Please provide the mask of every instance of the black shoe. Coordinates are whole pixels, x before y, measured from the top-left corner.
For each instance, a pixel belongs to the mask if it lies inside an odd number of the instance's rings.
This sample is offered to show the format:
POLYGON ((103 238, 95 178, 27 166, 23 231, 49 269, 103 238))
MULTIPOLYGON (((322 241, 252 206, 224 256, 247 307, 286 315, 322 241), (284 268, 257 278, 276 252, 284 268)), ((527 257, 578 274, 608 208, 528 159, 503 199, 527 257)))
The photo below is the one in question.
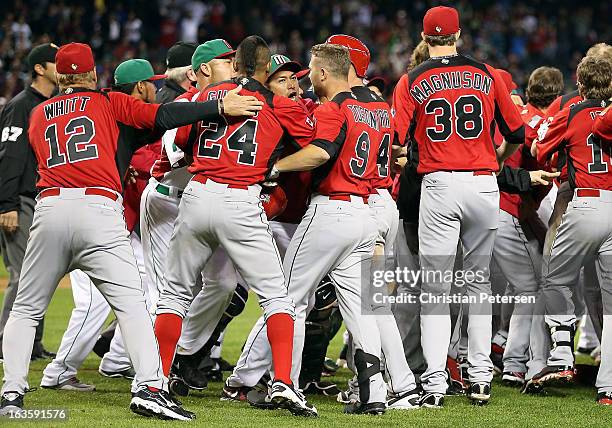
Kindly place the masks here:
POLYGON ((315 381, 311 381, 306 383, 302 389, 305 394, 315 394, 327 396, 331 396, 335 397, 341 392, 337 385, 333 383, 327 382, 315 381))
POLYGON ((409 410, 416 409, 420 408, 420 399, 422 391, 418 388, 401 394, 395 394, 389 397, 387 401, 387 409, 409 410))
POLYGON ((349 414, 358 414, 377 415, 381 415, 385 413, 386 409, 386 404, 379 402, 367 403, 363 404, 360 402, 353 403, 344 405, 344 413, 349 414))
POLYGON ((129 380, 133 380, 135 376, 135 371, 133 368, 129 368, 125 370, 119 371, 106 371, 99 368, 98 371, 102 376, 110 378, 124 378, 129 380))
POLYGON ((578 354, 589 356, 590 356, 592 352, 596 349, 596 347, 592 347, 588 348, 584 347, 578 347, 575 353, 578 354))
POLYGON ((190 356, 185 356, 177 355, 172 369, 173 373, 184 381, 190 389, 199 390, 203 390, 207 388, 208 383, 208 379, 204 371, 200 370, 197 366, 197 362, 190 356))
POLYGON ((55 358, 56 354, 52 352, 46 350, 43 345, 42 342, 35 342, 33 346, 31 357, 31 361, 33 361, 41 359, 51 359, 55 358))
POLYGON ((222 390, 222 394, 221 399, 223 401, 230 401, 243 402, 247 401, 247 394, 254 388, 246 387, 233 387, 228 385, 226 381, 222 390))
POLYGON ((1 395, 0 404, 0 416, 6 416, 16 412, 22 410, 24 405, 24 395, 17 392, 12 391, 8 391, 1 395))
POLYGON ((217 369, 213 369, 205 373, 206 376, 209 382, 222 382, 223 380, 223 373, 222 371, 217 369))
POLYGON ((156 417, 160 419, 175 420, 191 420, 195 419, 195 414, 184 409, 166 392, 162 390, 153 389, 149 387, 142 387, 133 396, 131 401, 130 408, 134 413, 149 417, 156 417))
POLYGON ((468 397, 472 402, 473 404, 480 405, 486 405, 490 401, 491 395, 491 384, 488 382, 477 382, 471 384, 468 391, 468 397))
POLYGON ((184 397, 189 395, 189 386, 185 383, 183 379, 171 373, 170 374, 168 384, 169 392, 173 397, 178 396, 184 397))
POLYGON ((419 403, 420 407, 429 408, 443 408, 444 404, 444 394, 432 392, 428 393, 425 393, 422 395, 419 403))
POLYGON ((543 385, 538 383, 534 383, 533 379, 529 379, 531 380, 526 381, 522 388, 521 389, 521 394, 536 395, 541 395, 545 394, 544 386, 543 385))
POLYGON ((574 372, 574 366, 547 366, 541 370, 538 374, 534 375, 531 381, 543 386, 558 385, 565 385, 573 382, 575 373, 574 372))
POLYGON ((271 386, 271 401, 275 403, 278 407, 284 408, 290 411, 294 416, 318 417, 318 413, 315 407, 306 400, 305 396, 292 385, 287 384, 279 380, 274 380, 271 386))
POLYGON ((235 366, 230 363, 224 359, 222 358, 216 358, 212 360, 218 365, 218 369, 223 372, 230 372, 234 370, 235 366))
POLYGON ((608 406, 612 405, 612 392, 599 392, 597 395, 597 403, 601 405, 605 405, 608 406))
POLYGON ((246 399, 249 404, 254 407, 260 409, 269 410, 273 410, 278 408, 277 404, 272 401, 270 396, 267 391, 256 389, 254 389, 249 391, 246 395, 246 399))

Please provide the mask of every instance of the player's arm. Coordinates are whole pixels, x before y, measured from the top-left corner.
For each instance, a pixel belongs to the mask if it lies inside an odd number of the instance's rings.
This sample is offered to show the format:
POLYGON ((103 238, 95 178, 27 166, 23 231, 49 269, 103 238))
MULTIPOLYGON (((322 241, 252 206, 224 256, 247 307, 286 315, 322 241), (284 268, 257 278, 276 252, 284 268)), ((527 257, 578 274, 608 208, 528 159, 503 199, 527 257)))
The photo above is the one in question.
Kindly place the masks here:
POLYGON ((512 168, 505 165, 497 176, 497 180, 500 191, 511 193, 525 193, 529 191, 535 186, 547 186, 561 173, 557 172, 554 173, 542 170, 533 171, 529 171, 523 168, 512 168))
POLYGON ((346 135, 346 127, 343 116, 335 105, 328 103, 318 108, 315 112, 316 126, 316 131, 314 139, 311 143, 297 152, 278 161, 273 167, 268 178, 274 179, 282 172, 311 170, 325 163, 330 159, 335 158, 343 143, 346 135))
POLYGON ((517 150, 521 144, 525 144, 525 130, 524 123, 516 106, 513 102, 500 75, 497 70, 487 66, 494 80, 493 86, 495 101, 495 120, 501 133, 504 137, 505 141, 500 145, 496 151, 498 161, 503 162, 517 150))
POLYGON ((114 92, 109 93, 111 104, 115 117, 118 121, 127 125, 142 129, 151 128, 156 128, 160 130, 167 130, 190 124, 202 120, 216 119, 223 114, 229 116, 253 116, 262 108, 263 103, 253 96, 242 96, 237 93, 243 88, 239 86, 227 93, 225 97, 219 100, 214 100, 203 102, 197 102, 183 103, 173 102, 161 105, 144 103, 125 94, 114 92))
POLYGON ((409 82, 408 75, 404 74, 398 82, 393 92, 392 109, 392 113, 394 118, 395 128, 398 144, 402 146, 406 145, 409 140, 408 132, 414 113, 414 104, 412 99, 409 94, 409 82))
POLYGON ((612 109, 609 105, 601 114, 596 117, 592 128, 593 134, 605 141, 612 142, 612 109))
POLYGON ((555 116, 552 120, 543 122, 538 130, 538 137, 531 146, 531 154, 536 158, 538 163, 542 164, 546 163, 553 153, 560 149, 564 143, 567 129, 567 125, 569 114, 569 109, 564 109, 555 116))
POLYGON ((2 111, 0 118, 0 143, 4 149, 0 165, 0 227, 9 232, 14 232, 18 226, 18 213, 20 205, 19 190, 21 178, 30 148, 28 137, 28 112, 20 108, 15 109, 15 104, 2 111))

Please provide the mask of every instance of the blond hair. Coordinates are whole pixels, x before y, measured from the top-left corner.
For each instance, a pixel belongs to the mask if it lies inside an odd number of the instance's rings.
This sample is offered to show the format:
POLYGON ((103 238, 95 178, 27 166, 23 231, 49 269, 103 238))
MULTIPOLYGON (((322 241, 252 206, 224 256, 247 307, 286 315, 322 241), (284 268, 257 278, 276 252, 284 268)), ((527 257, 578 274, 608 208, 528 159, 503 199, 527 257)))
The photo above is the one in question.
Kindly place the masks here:
POLYGON ((430 46, 452 46, 456 44, 457 40, 457 34, 451 34, 449 35, 443 35, 439 36, 433 35, 424 35, 423 40, 430 46))
POLYGON ((419 65, 423 62, 430 58, 428 49, 427 44, 423 39, 414 49, 412 53, 410 58, 410 62, 408 66, 408 72, 414 68, 419 65))
POLYGON ((168 80, 173 81, 178 84, 183 82, 188 79, 187 72, 193 67, 190 65, 186 65, 188 66, 176 67, 167 69, 165 73, 167 77, 165 78, 168 80))
POLYGON ((604 43, 598 43, 594 45, 587 51, 586 56, 603 56, 612 61, 612 46, 608 44, 604 43))
POLYGON ((348 49, 344 46, 326 43, 316 45, 311 48, 311 52, 312 56, 317 58, 322 63, 324 68, 331 74, 338 78, 341 78, 347 81, 351 63, 348 49))
POLYGON ((65 74, 57 73, 57 80, 60 91, 61 91, 70 86, 85 85, 89 85, 95 83, 96 79, 94 70, 85 73, 75 74, 65 74))

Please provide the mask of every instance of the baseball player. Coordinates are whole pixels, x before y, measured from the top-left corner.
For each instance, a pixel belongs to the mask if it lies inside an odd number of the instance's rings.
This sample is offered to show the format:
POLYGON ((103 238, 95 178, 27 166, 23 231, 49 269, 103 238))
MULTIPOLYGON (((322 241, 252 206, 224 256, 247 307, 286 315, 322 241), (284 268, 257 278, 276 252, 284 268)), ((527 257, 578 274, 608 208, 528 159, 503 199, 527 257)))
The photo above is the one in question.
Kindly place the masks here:
POLYGON ((421 378, 424 393, 420 405, 427 407, 442 407, 447 385, 445 367, 447 350, 450 342, 450 320, 447 297, 451 286, 447 273, 452 272, 458 243, 463 247, 463 270, 474 274, 466 280, 466 295, 475 297, 476 304, 470 304, 468 327, 469 396, 475 403, 484 404, 490 400, 492 365, 489 355, 491 336, 491 310, 489 300, 481 300, 481 295, 490 296, 489 267, 498 222, 499 196, 495 173, 499 168, 498 162, 507 159, 525 140, 523 123, 497 71, 491 67, 457 53, 456 42, 460 34, 458 13, 454 8, 436 7, 428 10, 424 18, 422 35, 428 46, 431 58, 408 73, 408 92, 403 95, 404 103, 394 104, 395 110, 404 109, 410 124, 412 144, 418 144, 419 156, 418 173, 424 174, 419 217, 419 257, 424 276, 422 287, 421 328, 422 345, 427 367, 421 378), (495 151, 488 131, 493 123, 497 124, 507 142, 495 151))
MULTIPOLYGON (((553 346, 549 356, 547 367, 533 377, 532 382, 541 385, 563 381, 572 381, 574 374, 573 367, 574 363, 572 338, 576 317, 571 296, 576 285, 581 267, 589 260, 595 260, 603 280, 601 284, 604 315, 610 312, 610 299, 609 280, 611 274, 609 258, 612 254, 612 229, 609 223, 601 220, 609 217, 607 202, 612 200, 612 177, 609 171, 611 161, 608 141, 592 133, 593 122, 597 115, 609 105, 612 94, 612 62, 601 56, 587 56, 580 63, 577 70, 578 89, 584 101, 558 113, 549 124, 540 128, 538 141, 531 147, 540 162, 547 160, 553 151, 561 149, 567 151, 569 180, 574 196, 566 211, 558 228, 550 252, 550 257, 545 257, 544 272, 544 299, 546 306, 546 322, 551 330, 553 346)), ((609 366, 610 350, 606 335, 609 317, 605 315, 602 337, 602 360, 597 378, 598 400, 601 404, 612 404, 612 371, 609 366)))
POLYGON ((156 94, 156 102, 162 104, 173 101, 179 96, 188 92, 196 81, 195 73, 191 66, 191 59, 197 47, 194 43, 179 41, 169 48, 166 57, 166 70, 164 74, 168 77, 164 82, 164 84, 156 94))
MULTIPOLYGON (((525 220, 530 215, 535 216, 535 207, 546 194, 542 192, 533 198, 533 192, 529 194, 513 194, 501 191, 500 196, 500 206, 499 223, 494 243, 492 260, 499 268, 508 286, 507 295, 527 297, 535 296, 541 287, 541 274, 542 256, 538 239, 525 220)), ((505 383, 522 386, 525 381, 534 305, 527 298, 524 303, 517 302, 513 306, 507 332, 507 340, 503 357, 503 370, 502 379, 505 383)), ((563 88, 563 77, 559 69, 548 67, 540 67, 530 74, 527 90, 528 103, 524 106, 517 106, 524 121, 528 139, 533 140, 540 123, 547 117, 547 109, 563 88)), ((512 167, 522 167, 528 169, 536 169, 536 165, 530 153, 530 146, 524 146, 507 159, 505 165, 512 167)))
MULTIPOLYGON (((77 371, 92 350, 100 332, 111 310, 103 295, 85 273, 77 269, 70 273, 72 291, 75 304, 66 331, 63 335, 57 357, 44 369, 40 387, 85 392, 96 390, 94 386, 80 382, 76 377, 77 371)), ((154 81, 165 78, 165 75, 155 75, 153 68, 149 62, 143 59, 132 59, 119 64, 114 73, 114 90, 125 93, 142 102, 151 103, 155 102, 155 88, 154 81)), ((120 328, 116 328, 109 350, 103 357, 98 372, 107 377, 124 377, 130 379, 134 379, 134 371, 124 346, 120 328)), ((145 144, 149 133, 143 133, 136 138, 125 138, 133 147, 121 158, 131 158, 134 150, 139 145, 145 144)), ((131 245, 138 263, 138 255, 142 254, 140 240, 133 231, 134 227, 133 222, 126 227, 131 231, 130 236, 131 245)), ((146 278, 139 267, 141 278, 146 285, 146 278)), ((151 301, 145 292, 148 307, 151 301)), ((130 132, 127 128, 124 133, 130 132)))
MULTIPOLYGON (((36 191, 36 166, 35 157, 28 143, 29 116, 33 108, 49 98, 56 88, 55 69, 55 57, 58 47, 51 43, 35 46, 28 55, 26 61, 32 74, 32 83, 4 106, 0 115, 0 199, 0 246, 5 266, 9 276, 8 286, 4 294, 3 306, 0 315, 0 346, 3 339, 3 332, 17 293, 21 270, 34 211, 36 191)), ((37 325, 34 346, 32 352, 32 359, 55 357, 56 355, 45 350, 42 343, 44 319, 37 325)))
MULTIPOLYGON (((184 153, 177 145, 182 145, 188 136, 181 136, 177 128, 165 133, 162 138, 162 152, 152 171, 152 177, 141 198, 141 227, 147 272, 151 273, 153 286, 149 292, 152 297, 152 315, 156 310, 159 296, 165 285, 164 278, 168 247, 182 194, 192 175, 187 169, 187 164, 184 153)), ((183 330, 178 346, 174 374, 178 379, 171 379, 170 390, 179 395, 185 395, 188 391, 185 386, 198 390, 205 389, 208 381, 204 372, 198 368, 201 358, 199 350, 207 343, 233 297, 237 282, 235 270, 224 249, 219 248, 211 259, 203 273, 205 284, 202 288, 202 279, 198 279, 201 290, 197 295, 183 323, 183 330)), ((232 61, 235 51, 225 40, 215 39, 198 46, 192 56, 192 66, 201 91, 208 86, 231 78, 233 74, 232 61)), ((177 98, 177 102, 186 102, 194 100, 200 92, 194 88, 177 98)), ((236 309, 231 316, 239 314, 240 310, 236 309)))
POLYGON ((274 157, 283 137, 292 139, 301 146, 308 144, 314 136, 314 127, 305 110, 298 104, 284 97, 277 97, 263 86, 267 78, 270 60, 270 51, 264 40, 257 36, 250 36, 242 41, 236 52, 235 62, 239 77, 234 80, 210 86, 197 97, 201 100, 221 98, 225 92, 237 88, 265 102, 263 109, 254 118, 228 119, 200 123, 193 127, 192 137, 182 149, 193 147, 193 162, 189 169, 194 175, 183 193, 179 207, 179 213, 170 242, 165 275, 167 283, 159 299, 155 328, 160 347, 164 373, 168 373, 181 331, 182 320, 193 301, 199 275, 217 247, 223 247, 246 284, 258 295, 264 314, 273 359, 274 373, 271 400, 297 415, 316 416, 317 411, 296 388, 290 378, 293 342, 294 305, 285 288, 281 259, 269 229, 269 224, 260 204, 260 184, 274 157), (251 257, 255 251, 258 257, 251 257))
MULTIPOLYGON (((388 191, 391 186, 392 147, 395 137, 393 121, 381 125, 383 137, 378 146, 373 147, 376 151, 377 169, 371 184, 373 193, 367 199, 376 219, 378 232, 374 253, 374 270, 383 271, 394 262, 392 248, 398 230, 399 214, 395 202, 388 191)), ((419 407, 419 398, 414 377, 406 361, 400 333, 395 318, 384 303, 383 305, 374 305, 373 309, 381 340, 382 352, 385 357, 385 365, 388 378, 389 398, 386 403, 388 409, 413 409, 419 407)), ((359 40, 351 36, 343 35, 333 35, 325 42, 344 46, 348 49, 351 62, 349 73, 349 84, 354 95, 363 99, 369 98, 384 103, 384 99, 374 95, 372 91, 364 85, 364 80, 370 61, 370 53, 367 47, 359 40)), ((383 103, 381 112, 388 107, 383 103)))
POLYGON ((117 123, 140 129, 168 129, 205 119, 215 119, 221 112, 236 115, 254 114, 261 106, 257 99, 240 97, 232 91, 222 100, 205 103, 156 105, 144 103, 119 92, 102 93, 95 90, 97 79, 92 51, 88 44, 73 43, 60 47, 55 58, 60 94, 37 107, 33 112, 29 140, 36 156, 40 178, 36 186, 40 189, 24 263, 19 290, 5 330, 4 351, 4 381, 0 406, 0 415, 23 408, 23 397, 28 388, 27 375, 36 326, 44 314, 60 279, 68 271, 77 268, 86 272, 116 312, 136 374, 132 391, 131 410, 142 415, 184 420, 194 419, 194 415, 181 407, 168 394, 151 322, 146 307, 140 278, 123 219, 120 193, 121 177, 127 165, 120 172, 117 163, 119 142, 123 137, 117 123))

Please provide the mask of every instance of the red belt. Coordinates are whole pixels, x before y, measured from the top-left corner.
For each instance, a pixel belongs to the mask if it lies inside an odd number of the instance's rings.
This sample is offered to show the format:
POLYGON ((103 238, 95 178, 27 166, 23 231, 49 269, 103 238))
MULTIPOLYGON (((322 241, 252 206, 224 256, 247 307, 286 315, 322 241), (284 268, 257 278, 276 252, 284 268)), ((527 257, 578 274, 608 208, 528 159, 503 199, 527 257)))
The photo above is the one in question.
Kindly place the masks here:
MULTIPOLYGON (((351 202, 351 195, 330 195, 332 196, 328 196, 329 200, 339 200, 351 202)), ((362 196, 363 202, 366 204, 368 204, 368 197, 362 196)))
MULTIPOLYGON (((191 179, 198 182, 204 184, 209 180, 209 178, 201 175, 196 175, 191 179)), ((248 186, 247 185, 229 184, 228 183, 227 187, 230 188, 247 190, 248 186)))
MULTIPOLYGON (((114 201, 115 201, 120 197, 115 193, 105 189, 97 188, 85 188, 84 195, 94 195, 106 197, 114 201)), ((38 196, 41 199, 46 197, 55 196, 59 196, 61 192, 61 188, 49 188, 41 191, 38 196)))
POLYGON ((493 172, 489 171, 474 171, 473 174, 475 176, 493 175, 493 172))
POLYGON ((599 197, 601 192, 597 189, 577 189, 576 193, 578 197, 599 197))

